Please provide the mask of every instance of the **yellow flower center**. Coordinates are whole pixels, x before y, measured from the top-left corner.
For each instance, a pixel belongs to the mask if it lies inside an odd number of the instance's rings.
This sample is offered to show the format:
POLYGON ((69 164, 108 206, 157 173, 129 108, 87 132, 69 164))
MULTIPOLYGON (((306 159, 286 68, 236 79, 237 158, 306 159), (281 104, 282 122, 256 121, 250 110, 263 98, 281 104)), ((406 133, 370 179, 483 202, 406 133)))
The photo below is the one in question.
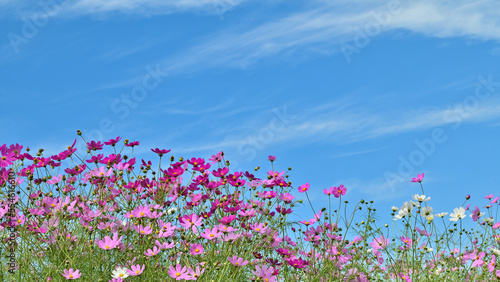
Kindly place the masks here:
POLYGON ((181 276, 181 273, 177 272, 176 275, 177 277, 181 276))

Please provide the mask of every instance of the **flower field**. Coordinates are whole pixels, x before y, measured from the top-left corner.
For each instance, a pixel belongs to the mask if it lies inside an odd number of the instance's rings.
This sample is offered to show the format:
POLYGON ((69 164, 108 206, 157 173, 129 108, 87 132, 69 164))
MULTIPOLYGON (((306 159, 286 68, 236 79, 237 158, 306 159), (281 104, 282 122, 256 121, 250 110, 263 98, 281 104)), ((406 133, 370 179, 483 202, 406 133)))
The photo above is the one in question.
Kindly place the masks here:
POLYGON ((0 146, 0 220, 2 281, 185 281, 422 281, 500 281, 500 267, 495 263, 500 254, 500 221, 498 217, 499 197, 492 194, 473 204, 469 203, 471 197, 464 195, 465 201, 451 212, 435 213, 431 205, 431 197, 425 194, 423 173, 410 180, 423 194, 415 194, 399 208, 392 206, 392 232, 387 224, 376 223, 373 202, 361 199, 353 205, 344 200, 349 187, 314 188, 308 183, 296 185, 291 182, 291 169, 275 168, 276 156, 269 156, 268 170, 258 167, 249 171, 231 171, 231 164, 220 151, 207 160, 200 158, 185 159, 167 155, 171 150, 152 148, 154 160, 136 160, 133 154, 140 141, 122 140, 121 136, 106 142, 88 141, 78 132, 89 148, 86 152, 76 152, 75 143, 57 155, 45 156, 42 149, 36 152, 17 144, 0 146), (328 207, 319 208, 295 199, 298 193, 321 193, 328 198, 328 207), (301 221, 291 220, 295 208, 304 204, 312 209, 313 218, 301 221), (464 220, 477 222, 477 230, 467 230, 461 226, 464 220), (62 168, 63 160, 72 164, 62 168))

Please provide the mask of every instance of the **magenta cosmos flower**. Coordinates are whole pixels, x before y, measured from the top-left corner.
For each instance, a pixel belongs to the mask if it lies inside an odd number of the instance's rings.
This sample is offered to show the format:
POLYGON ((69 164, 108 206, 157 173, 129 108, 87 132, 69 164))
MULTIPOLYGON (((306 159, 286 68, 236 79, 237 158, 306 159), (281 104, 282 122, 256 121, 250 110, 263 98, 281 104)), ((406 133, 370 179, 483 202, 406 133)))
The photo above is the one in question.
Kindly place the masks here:
POLYGON ((268 158, 272 163, 276 158, 276 156, 268 156, 268 158))
POLYGON ((115 139, 111 139, 107 142, 104 142, 105 145, 109 145, 114 146, 121 140, 121 137, 119 136, 115 139))
POLYGON ((421 183, 422 179, 423 181, 424 173, 421 174, 417 175, 417 178, 412 178, 411 182, 416 182, 421 183))
POLYGON ((304 184, 298 187, 298 191, 301 193, 308 191, 310 187, 310 185, 311 184, 307 183, 305 184, 304 184))
POLYGON ((91 142, 87 142, 87 146, 88 150, 94 150, 94 151, 98 150, 102 150, 104 145, 104 144, 99 141, 98 142, 92 141, 91 142))
POLYGON ((171 151, 172 150, 170 150, 155 148, 156 149, 151 149, 152 152, 153 150, 153 152, 158 154, 161 157, 171 151))
POLYGON ((346 189, 342 184, 338 187, 334 187, 333 191, 332 192, 335 197, 338 198, 343 195, 345 195, 346 191, 346 189))
POLYGON ((75 272, 71 267, 69 270, 65 269, 64 270, 62 275, 67 279, 70 280, 79 278, 82 275, 80 274, 78 268, 75 272))

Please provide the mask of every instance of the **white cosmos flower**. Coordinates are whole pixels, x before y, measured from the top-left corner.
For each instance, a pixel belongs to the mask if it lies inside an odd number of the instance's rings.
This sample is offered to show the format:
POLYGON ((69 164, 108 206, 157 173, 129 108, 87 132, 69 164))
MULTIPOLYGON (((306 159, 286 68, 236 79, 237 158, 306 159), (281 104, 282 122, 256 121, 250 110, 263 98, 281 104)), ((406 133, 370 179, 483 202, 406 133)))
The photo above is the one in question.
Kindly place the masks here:
POLYGON ((433 210, 433 208, 431 207, 424 207, 420 209, 422 210, 421 211, 420 213, 422 217, 426 217, 432 214, 433 210))
POLYGON ((448 212, 441 212, 443 213, 435 214, 435 216, 440 217, 442 218, 448 214, 448 212))
POLYGON ((458 219, 465 218, 465 209, 463 207, 459 207, 454 209, 454 213, 450 214, 450 220, 453 221, 458 221, 458 219))
POLYGON ((500 250, 495 248, 491 248, 490 251, 491 251, 497 255, 500 256, 500 250))
POLYGON ((397 215, 395 215, 395 219, 393 220, 398 220, 404 217, 410 213, 411 213, 412 209, 413 209, 413 205, 411 203, 407 202, 405 202, 399 211, 397 215))
MULTIPOLYGON (((491 222, 495 221, 494 220, 494 219, 490 217, 488 218, 484 218, 484 221, 488 223, 491 222)), ((482 212, 480 216, 484 215, 482 212)))
POLYGON ((425 195, 421 195, 415 194, 413 197, 413 198, 415 201, 424 202, 429 200, 432 198, 428 197, 426 199, 426 196, 425 195))
POLYGON ((115 278, 119 278, 123 279, 129 276, 129 274, 127 272, 126 268, 122 268, 118 267, 112 273, 112 277, 115 278))

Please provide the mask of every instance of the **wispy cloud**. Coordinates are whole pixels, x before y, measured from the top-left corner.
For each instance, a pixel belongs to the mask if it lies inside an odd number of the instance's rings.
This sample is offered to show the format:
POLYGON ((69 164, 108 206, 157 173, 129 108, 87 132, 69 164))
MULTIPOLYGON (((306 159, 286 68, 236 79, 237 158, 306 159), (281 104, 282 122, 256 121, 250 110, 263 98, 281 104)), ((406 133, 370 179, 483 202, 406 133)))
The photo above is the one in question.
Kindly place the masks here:
MULTIPOLYGON (((289 125, 286 130, 273 138, 272 144, 293 144, 321 142, 328 140, 335 143, 346 144, 393 135, 451 125, 455 125, 456 120, 443 118, 449 114, 455 114, 460 105, 445 108, 423 109, 408 112, 400 111, 394 111, 383 114, 372 114, 359 108, 354 111, 350 108, 333 114, 326 109, 324 113, 314 113, 310 110, 317 108, 315 107, 301 111, 296 119, 289 125)), ((248 140, 249 134, 244 132, 256 132, 267 125, 262 119, 260 123, 253 124, 254 129, 242 131, 234 130, 226 134, 232 138, 212 145, 204 140, 203 145, 192 144, 187 148, 182 148, 183 152, 193 151, 201 151, 209 149, 231 147, 236 148, 248 140)), ((466 113, 461 119, 461 123, 483 122, 500 118, 500 101, 493 99, 487 103, 482 103, 472 111, 466 113)), ((352 153, 359 154, 385 149, 383 148, 352 153)))
POLYGON ((213 67, 227 67, 246 68, 263 58, 286 52, 293 52, 299 48, 310 47, 308 50, 322 54, 331 54, 333 49, 339 53, 341 44, 347 41, 355 39, 357 35, 356 31, 362 30, 368 25, 378 21, 381 32, 395 30, 405 30, 424 34, 433 37, 462 37, 489 40, 500 40, 500 2, 485 0, 472 3, 468 1, 441 2, 431 1, 401 1, 398 9, 394 11, 388 11, 387 1, 357 1, 355 5, 341 1, 335 1, 331 4, 322 3, 317 9, 296 13, 264 23, 259 26, 245 31, 235 28, 210 36, 211 39, 194 47, 186 52, 166 59, 163 63, 174 73, 192 72, 213 67), (380 15, 386 15, 385 22, 380 19, 380 15))
POLYGON ((193 11, 220 14, 232 9, 242 3, 245 0, 110 0, 106 1, 96 0, 78 0, 65 3, 65 11, 76 15, 91 14, 103 14, 113 12, 120 12, 129 14, 152 15, 170 14, 176 12, 189 12, 193 11))

